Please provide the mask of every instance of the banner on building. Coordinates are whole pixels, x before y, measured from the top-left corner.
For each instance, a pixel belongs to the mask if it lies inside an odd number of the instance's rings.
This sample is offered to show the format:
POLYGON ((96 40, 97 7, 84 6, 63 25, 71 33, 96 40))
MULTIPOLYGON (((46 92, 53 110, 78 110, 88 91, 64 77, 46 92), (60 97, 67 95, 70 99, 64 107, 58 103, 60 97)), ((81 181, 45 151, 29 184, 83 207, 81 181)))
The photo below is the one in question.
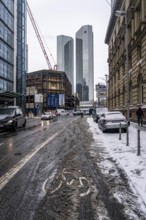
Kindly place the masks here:
POLYGON ((48 94, 48 107, 52 107, 55 108, 59 107, 59 94, 48 94))
POLYGON ((48 94, 48 107, 54 108, 63 107, 65 104, 65 98, 64 94, 48 94))
POLYGON ((65 99, 64 94, 59 94, 59 106, 62 107, 65 105, 65 99))

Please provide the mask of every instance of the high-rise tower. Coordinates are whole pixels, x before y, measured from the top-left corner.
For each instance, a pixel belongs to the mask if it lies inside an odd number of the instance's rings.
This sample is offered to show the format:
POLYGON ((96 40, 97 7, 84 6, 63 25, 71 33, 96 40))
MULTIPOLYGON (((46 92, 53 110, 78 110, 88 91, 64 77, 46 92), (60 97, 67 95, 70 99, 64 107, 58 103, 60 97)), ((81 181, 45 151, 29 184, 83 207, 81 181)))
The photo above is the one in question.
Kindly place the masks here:
POLYGON ((74 51, 74 47, 73 38, 68 36, 60 35, 58 36, 57 37, 57 69, 60 71, 64 71, 66 74, 69 80, 72 85, 72 93, 74 93, 74 51))
POLYGON ((26 60, 26 8, 25 3, 26 5, 26 0, 14 0, 4 1, 0 0, 0 95, 1 93, 0 100, 0 104, 2 107, 5 103, 10 104, 14 104, 12 97, 14 97, 18 93, 23 95, 19 98, 18 97, 16 104, 25 108, 25 88, 26 60))
POLYGON ((76 91, 78 94, 81 102, 82 101, 90 101, 94 100, 94 66, 93 47, 93 37, 92 26, 88 25, 85 25, 80 28, 76 34, 76 91))

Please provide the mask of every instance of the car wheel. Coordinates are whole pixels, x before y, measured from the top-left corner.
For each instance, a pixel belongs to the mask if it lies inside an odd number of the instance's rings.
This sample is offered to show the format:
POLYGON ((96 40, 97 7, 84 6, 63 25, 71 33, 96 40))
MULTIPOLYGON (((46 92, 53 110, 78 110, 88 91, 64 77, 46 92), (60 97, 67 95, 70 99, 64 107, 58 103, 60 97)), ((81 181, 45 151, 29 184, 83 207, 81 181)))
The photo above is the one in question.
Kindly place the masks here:
POLYGON ((15 131, 16 131, 17 126, 17 122, 15 122, 12 127, 12 130, 15 131))
POLYGON ((22 126, 23 126, 24 129, 26 126, 26 120, 25 120, 22 126))

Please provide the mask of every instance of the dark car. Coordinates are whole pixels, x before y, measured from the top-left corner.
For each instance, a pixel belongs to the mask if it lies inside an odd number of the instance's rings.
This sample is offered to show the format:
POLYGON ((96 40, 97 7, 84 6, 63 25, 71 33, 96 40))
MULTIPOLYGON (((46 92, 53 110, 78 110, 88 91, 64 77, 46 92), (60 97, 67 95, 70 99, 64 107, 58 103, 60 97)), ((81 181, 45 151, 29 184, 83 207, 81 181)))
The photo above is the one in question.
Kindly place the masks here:
POLYGON ((23 113, 23 112, 19 106, 10 106, 6 107, 0 108, 0 128, 3 129, 11 129, 16 130, 16 128, 21 127, 25 127, 26 125, 26 119, 24 114, 23 113))
POLYGON ((98 121, 102 113, 106 112, 109 110, 106 108, 96 108, 93 114, 93 119, 97 124, 98 122, 98 121))
POLYGON ((83 111, 79 110, 75 111, 73 113, 74 116, 83 115, 83 111))

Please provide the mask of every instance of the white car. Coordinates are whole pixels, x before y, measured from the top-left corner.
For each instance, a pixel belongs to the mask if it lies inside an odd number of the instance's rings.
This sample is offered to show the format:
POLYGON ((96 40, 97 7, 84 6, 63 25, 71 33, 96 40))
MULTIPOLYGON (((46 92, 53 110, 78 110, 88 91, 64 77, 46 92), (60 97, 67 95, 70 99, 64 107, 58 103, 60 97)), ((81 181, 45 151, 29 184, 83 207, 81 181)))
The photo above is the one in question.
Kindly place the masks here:
POLYGON ((115 112, 106 112, 102 114, 101 115, 101 116, 98 121, 98 125, 100 129, 104 132, 108 130, 120 129, 119 128, 121 123, 121 126, 122 130, 126 131, 127 127, 127 125, 128 125, 125 117, 122 113, 118 111, 113 111, 115 112))
POLYGON ((53 119, 53 114, 52 116, 51 112, 43 112, 45 113, 41 116, 41 120, 49 120, 53 119))

